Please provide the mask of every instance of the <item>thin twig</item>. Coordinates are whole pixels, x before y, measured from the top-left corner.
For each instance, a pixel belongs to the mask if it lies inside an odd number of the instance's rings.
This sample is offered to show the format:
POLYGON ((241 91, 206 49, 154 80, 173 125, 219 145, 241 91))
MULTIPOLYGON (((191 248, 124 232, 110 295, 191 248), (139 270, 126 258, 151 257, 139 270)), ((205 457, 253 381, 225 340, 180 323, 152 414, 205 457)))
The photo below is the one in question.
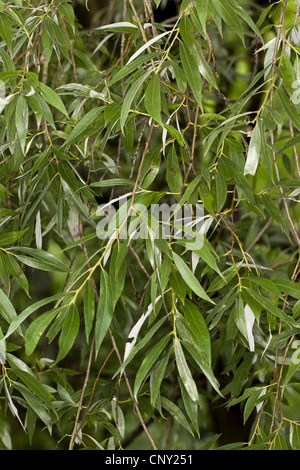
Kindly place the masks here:
MULTIPOLYGON (((143 427, 144 431, 148 438, 154 450, 158 450, 158 449, 151 435, 148 430, 145 422, 142 416, 139 408, 134 396, 126 371, 123 372, 123 373, 126 384, 131 398, 133 402, 138 416, 142 427, 143 427)), ((122 365, 122 359, 119 351, 113 334, 110 328, 109 331, 112 343, 119 361, 120 365, 122 365)))
POLYGON ((273 221, 273 219, 274 218, 270 217, 266 224, 264 226, 260 231, 253 241, 251 243, 247 249, 246 250, 247 252, 251 251, 251 250, 258 242, 267 229, 270 227, 273 221))

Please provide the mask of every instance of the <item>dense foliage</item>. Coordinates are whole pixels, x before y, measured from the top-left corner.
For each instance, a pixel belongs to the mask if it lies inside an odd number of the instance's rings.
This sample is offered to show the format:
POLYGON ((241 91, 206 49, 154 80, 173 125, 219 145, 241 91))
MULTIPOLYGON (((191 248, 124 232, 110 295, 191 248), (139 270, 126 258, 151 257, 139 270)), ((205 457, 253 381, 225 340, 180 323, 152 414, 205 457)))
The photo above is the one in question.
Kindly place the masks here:
POLYGON ((300 173, 299 146, 300 114, 300 1, 256 2, 249 0, 118 1, 73 3, 68 0, 0 0, 0 145, 1 151, 0 174, 0 359, 0 444, 6 449, 214 449, 225 445, 235 449, 298 449, 300 444, 299 383, 300 249, 299 215, 300 173), (151 208, 159 211, 154 218, 151 208))

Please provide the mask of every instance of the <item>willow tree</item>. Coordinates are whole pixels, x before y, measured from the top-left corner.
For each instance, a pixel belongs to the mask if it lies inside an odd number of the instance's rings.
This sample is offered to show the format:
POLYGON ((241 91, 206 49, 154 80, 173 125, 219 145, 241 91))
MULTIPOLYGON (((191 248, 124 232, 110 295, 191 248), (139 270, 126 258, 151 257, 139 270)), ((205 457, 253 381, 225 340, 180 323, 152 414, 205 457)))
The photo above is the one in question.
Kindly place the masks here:
MULTIPOLYGON (((1 162, 0 309, 1 401, 0 440, 3 448, 115 449, 211 449, 225 446, 235 449, 295 449, 300 447, 299 384, 300 244, 299 225, 300 163, 299 159, 300 53, 299 1, 255 2, 248 0, 185 0, 175 3, 156 0, 107 2, 84 23, 70 0, 10 0, 0 3, 1 162)), ((89 15, 88 1, 80 6, 89 15)))

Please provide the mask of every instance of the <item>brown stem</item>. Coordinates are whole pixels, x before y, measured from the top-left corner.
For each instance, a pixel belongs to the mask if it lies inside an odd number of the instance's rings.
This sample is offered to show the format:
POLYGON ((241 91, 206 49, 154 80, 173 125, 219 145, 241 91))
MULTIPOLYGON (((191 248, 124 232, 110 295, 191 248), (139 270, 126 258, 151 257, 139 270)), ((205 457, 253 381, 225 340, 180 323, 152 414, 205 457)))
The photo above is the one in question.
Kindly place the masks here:
MULTIPOLYGON (((138 416, 142 427, 150 442, 154 450, 158 450, 158 449, 153 439, 148 430, 145 422, 142 416, 137 403, 134 396, 126 371, 123 372, 123 373, 126 384, 131 398, 133 402, 138 416)), ((122 364, 122 359, 119 351, 113 334, 110 328, 109 331, 112 343, 120 364, 121 366, 122 364)))

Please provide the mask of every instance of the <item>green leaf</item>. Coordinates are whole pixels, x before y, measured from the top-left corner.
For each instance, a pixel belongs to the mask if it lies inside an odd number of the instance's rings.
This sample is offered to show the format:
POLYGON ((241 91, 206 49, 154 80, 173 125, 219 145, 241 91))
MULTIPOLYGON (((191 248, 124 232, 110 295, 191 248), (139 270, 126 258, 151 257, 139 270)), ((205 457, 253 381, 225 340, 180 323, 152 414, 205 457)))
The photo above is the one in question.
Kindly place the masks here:
POLYGON ((299 113, 295 108, 291 100, 284 93, 279 87, 278 89, 278 93, 280 100, 283 112, 284 113, 286 113, 289 118, 298 130, 299 132, 300 130, 300 120, 299 113))
POLYGON ((28 247, 10 247, 9 250, 17 253, 15 256, 22 262, 27 265, 34 268, 46 271, 68 272, 69 268, 60 260, 53 255, 43 250, 36 249, 28 247), (18 253, 22 253, 21 255, 18 253))
POLYGON ((246 177, 240 172, 236 172, 234 176, 236 183, 237 187, 244 193, 248 201, 253 204, 256 204, 253 192, 249 183, 246 177))
POLYGON ((166 31, 152 38, 144 44, 131 56, 126 65, 130 63, 136 59, 142 52, 148 49, 149 49, 150 46, 157 42, 162 38, 165 36, 170 34, 170 31, 166 31))
POLYGON ((178 378, 183 401, 186 412, 190 420, 192 425, 198 436, 199 437, 200 437, 199 432, 199 424, 198 407, 198 403, 194 402, 191 398, 187 392, 185 387, 180 377, 178 378))
POLYGON ((16 311, 13 305, 7 296, 3 291, 4 290, 0 289, 0 314, 5 318, 8 323, 12 323, 11 322, 17 315, 16 311))
POLYGON ((46 389, 43 384, 38 381, 32 374, 22 370, 16 369, 14 369, 14 373, 19 377, 26 386, 30 390, 36 395, 44 402, 48 404, 50 404, 51 400, 52 400, 52 396, 46 389))
POLYGON ((106 271, 103 268, 101 272, 100 283, 100 297, 97 312, 96 324, 95 329, 95 354, 97 358, 100 347, 109 328, 112 320, 114 311, 112 299, 112 289, 110 277, 106 271))
POLYGON ((244 170, 244 175, 250 174, 251 175, 255 175, 258 165, 260 156, 261 148, 261 134, 259 125, 256 125, 254 128, 249 145, 244 170))
MULTIPOLYGON (((134 182, 132 180, 121 178, 117 178, 119 179, 108 179, 101 181, 90 183, 89 187, 94 188, 110 187, 117 186, 134 186, 134 182)), ((87 186, 83 186, 84 189, 87 186)))
POLYGON ((179 166, 178 159, 174 145, 173 144, 167 156, 167 170, 166 179, 171 192, 175 193, 179 193, 182 187, 183 181, 181 171, 179 166))
POLYGON ((183 137, 181 133, 178 129, 174 128, 173 126, 168 124, 164 124, 164 127, 168 132, 177 142, 182 148, 185 144, 183 137))
POLYGON ((235 316, 235 321, 236 325, 244 337, 248 341, 249 349, 250 351, 254 351, 255 346, 253 332, 253 327, 255 320, 255 316, 250 306, 247 304, 244 305, 243 300, 240 293, 236 301, 235 316))
POLYGON ((196 0, 195 2, 198 15, 203 29, 205 37, 206 37, 206 24, 208 11, 209 5, 209 0, 196 0))
POLYGON ((20 144, 23 153, 25 152, 26 140, 28 128, 28 108, 26 100, 24 96, 20 95, 18 98, 15 113, 15 123, 20 144))
POLYGON ((154 74, 150 80, 146 90, 145 97, 145 106, 147 111, 153 119, 155 121, 160 124, 162 124, 161 115, 161 95, 160 82, 160 78, 158 74, 154 74))
POLYGON ((38 87, 44 100, 59 111, 66 116, 68 116, 68 113, 66 109, 64 104, 61 99, 52 88, 48 87, 45 83, 39 82, 38 87))
POLYGON ((0 56, 1 60, 3 63, 4 73, 9 72, 15 72, 15 67, 14 63, 11 58, 5 51, 4 49, 0 49, 0 56))
POLYGON ((282 215, 279 207, 276 203, 270 196, 266 195, 262 195, 261 198, 263 204, 265 208, 271 217, 280 225, 282 225, 282 215))
POLYGON ((45 298, 37 302, 36 302, 28 307, 19 315, 14 318, 13 319, 11 323, 5 336, 5 338, 9 337, 12 333, 14 333, 25 320, 34 312, 40 308, 48 304, 62 299, 62 297, 66 294, 60 293, 47 298, 45 298))
POLYGON ((258 285, 264 289, 265 291, 274 293, 277 297, 281 297, 281 293, 275 282, 269 279, 262 277, 257 277, 253 275, 248 274, 248 278, 244 278, 242 282, 243 282, 244 285, 244 280, 246 279, 258 285))
POLYGON ((85 329, 87 342, 89 342, 89 338, 92 327, 95 314, 95 294, 93 288, 92 283, 89 279, 85 284, 84 297, 84 309, 85 329))
POLYGON ((192 401, 196 402, 199 399, 198 392, 196 385, 189 368, 181 346, 180 341, 176 338, 174 341, 174 350, 176 363, 178 370, 179 375, 184 385, 186 390, 192 401))
POLYGON ((134 396, 136 400, 138 393, 143 381, 146 379, 155 363, 160 357, 170 340, 170 335, 164 335, 160 340, 151 350, 145 357, 136 375, 134 385, 134 396))
POLYGON ((218 380, 216 378, 212 369, 204 360, 204 359, 197 348, 192 344, 190 344, 185 341, 182 342, 182 343, 184 347, 195 361, 198 367, 208 380, 210 384, 211 384, 213 388, 221 397, 223 396, 221 392, 220 392, 218 380))
POLYGON ((188 300, 186 300, 183 310, 184 317, 189 325, 192 333, 196 339, 196 345, 202 349, 206 355, 209 365, 211 362, 211 346, 210 335, 206 324, 202 314, 195 304, 188 300))
POLYGON ((120 125, 122 133, 124 133, 124 127, 131 107, 134 100, 141 88, 144 82, 148 76, 152 71, 151 69, 144 73, 136 79, 127 92, 125 96, 121 110, 120 119, 120 125))
POLYGON ((173 402, 165 397, 161 397, 161 403, 162 407, 170 413, 179 424, 187 430, 193 435, 193 432, 185 416, 177 405, 173 402))
POLYGON ((103 113, 103 107, 97 107, 93 108, 83 116, 75 126, 67 138, 63 146, 64 147, 73 143, 77 140, 81 139, 85 137, 85 135, 89 135, 89 130, 92 126, 96 124, 98 119, 103 113))
POLYGON ((243 355, 243 359, 242 361, 235 371, 233 379, 231 383, 231 388, 230 388, 232 395, 237 396, 239 396, 244 386, 245 382, 249 376, 249 373, 252 366, 253 358, 253 353, 247 353, 243 355))
POLYGON ((264 40, 262 35, 258 28, 251 17, 240 5, 236 5, 236 12, 250 27, 260 40, 262 44, 264 44, 264 40))
POLYGON ((245 404, 243 415, 244 424, 246 423, 250 416, 255 406, 259 404, 264 398, 265 400, 264 389, 260 387, 257 387, 257 391, 255 393, 254 389, 251 394, 247 400, 245 404))
POLYGON ((63 324, 59 339, 59 352, 57 357, 54 364, 56 364, 62 360, 70 351, 73 345, 78 334, 80 322, 77 306, 73 303, 71 304, 66 313, 63 324))
POLYGON ((216 174, 216 181, 217 201, 217 212, 221 211, 226 201, 227 197, 227 185, 225 179, 220 171, 219 170, 216 174))
POLYGON ((29 357, 35 349, 40 338, 44 332, 51 322, 59 312, 63 308, 59 307, 44 313, 35 319, 29 326, 26 331, 25 336, 25 352, 29 357))
POLYGON ((160 389, 166 370, 169 360, 170 356, 172 352, 172 348, 170 348, 165 354, 163 358, 159 361, 157 365, 154 369, 151 376, 150 386, 151 398, 151 403, 154 407, 155 406, 160 389))
POLYGON ((13 34, 12 27, 12 23, 10 19, 7 15, 1 13, 0 16, 0 34, 4 40, 7 46, 10 51, 12 50, 12 42, 13 34))
POLYGON ((209 65, 206 61, 202 51, 202 47, 199 43, 195 41, 193 45, 193 47, 192 51, 195 58, 197 59, 198 69, 200 73, 204 78, 211 86, 217 90, 219 90, 215 76, 213 71, 209 65))
POLYGON ((136 344, 134 346, 126 357, 122 365, 118 370, 116 374, 123 371, 128 364, 136 355, 150 340, 163 324, 167 317, 163 317, 163 318, 153 325, 141 340, 136 344))
POLYGON ((95 31, 100 30, 105 30, 113 32, 129 32, 134 33, 138 28, 139 27, 134 24, 129 22, 118 22, 110 24, 95 28, 95 31))
POLYGON ((194 42, 194 37, 192 29, 192 25, 188 15, 183 15, 183 16, 180 21, 179 28, 181 36, 183 40, 188 47, 192 47, 192 46, 194 42))
POLYGON ((278 288, 283 294, 287 294, 290 296, 299 300, 300 298, 300 285, 298 282, 294 282, 290 280, 282 279, 273 279, 273 281, 278 288))
POLYGON ((252 298, 260 303, 265 310, 281 320, 285 323, 290 324, 293 326, 297 326, 297 323, 293 321, 293 319, 287 316, 282 310, 277 307, 267 298, 262 295, 258 292, 250 288, 245 288, 252 298))
POLYGON ((211 300, 202 287, 196 277, 186 264, 182 258, 174 252, 172 254, 174 262, 185 283, 193 290, 193 292, 201 298, 213 304, 215 303, 211 300))
POLYGON ((300 428, 298 424, 297 425, 291 424, 291 436, 292 450, 300 450, 300 428))
POLYGON ((28 229, 22 231, 8 232, 7 232, 1 235, 0 236, 0 246, 4 246, 13 243, 24 235, 28 229))
POLYGON ((235 8, 231 5, 229 1, 224 2, 223 0, 213 0, 216 10, 220 16, 225 22, 240 38, 244 45, 244 30, 235 8))
POLYGON ((183 69, 196 101, 200 107, 203 113, 202 94, 202 87, 201 76, 199 71, 197 62, 195 58, 192 54, 188 47, 181 41, 179 45, 180 55, 181 60, 183 69))
POLYGON ((5 339, 1 327, 0 330, 0 362, 2 365, 5 361, 6 357, 6 350, 7 348, 5 339))
POLYGON ((137 58, 128 64, 127 64, 119 69, 116 74, 111 77, 108 82, 108 86, 110 87, 117 82, 123 78, 124 78, 132 72, 137 70, 141 64, 152 59, 156 58, 159 54, 160 52, 157 51, 137 58))
POLYGON ((195 254, 199 256, 205 263, 219 275, 221 279, 220 278, 221 281, 225 279, 219 268, 217 264, 216 258, 210 250, 209 241, 208 243, 206 239, 204 239, 204 243, 202 247, 200 249, 194 250, 195 254))
POLYGON ((94 221, 89 215, 89 213, 87 209, 87 206, 82 202, 81 197, 76 194, 73 188, 64 180, 63 179, 62 185, 64 194, 70 206, 82 216, 83 216, 85 222, 87 222, 93 226, 95 226, 95 222, 94 221))

